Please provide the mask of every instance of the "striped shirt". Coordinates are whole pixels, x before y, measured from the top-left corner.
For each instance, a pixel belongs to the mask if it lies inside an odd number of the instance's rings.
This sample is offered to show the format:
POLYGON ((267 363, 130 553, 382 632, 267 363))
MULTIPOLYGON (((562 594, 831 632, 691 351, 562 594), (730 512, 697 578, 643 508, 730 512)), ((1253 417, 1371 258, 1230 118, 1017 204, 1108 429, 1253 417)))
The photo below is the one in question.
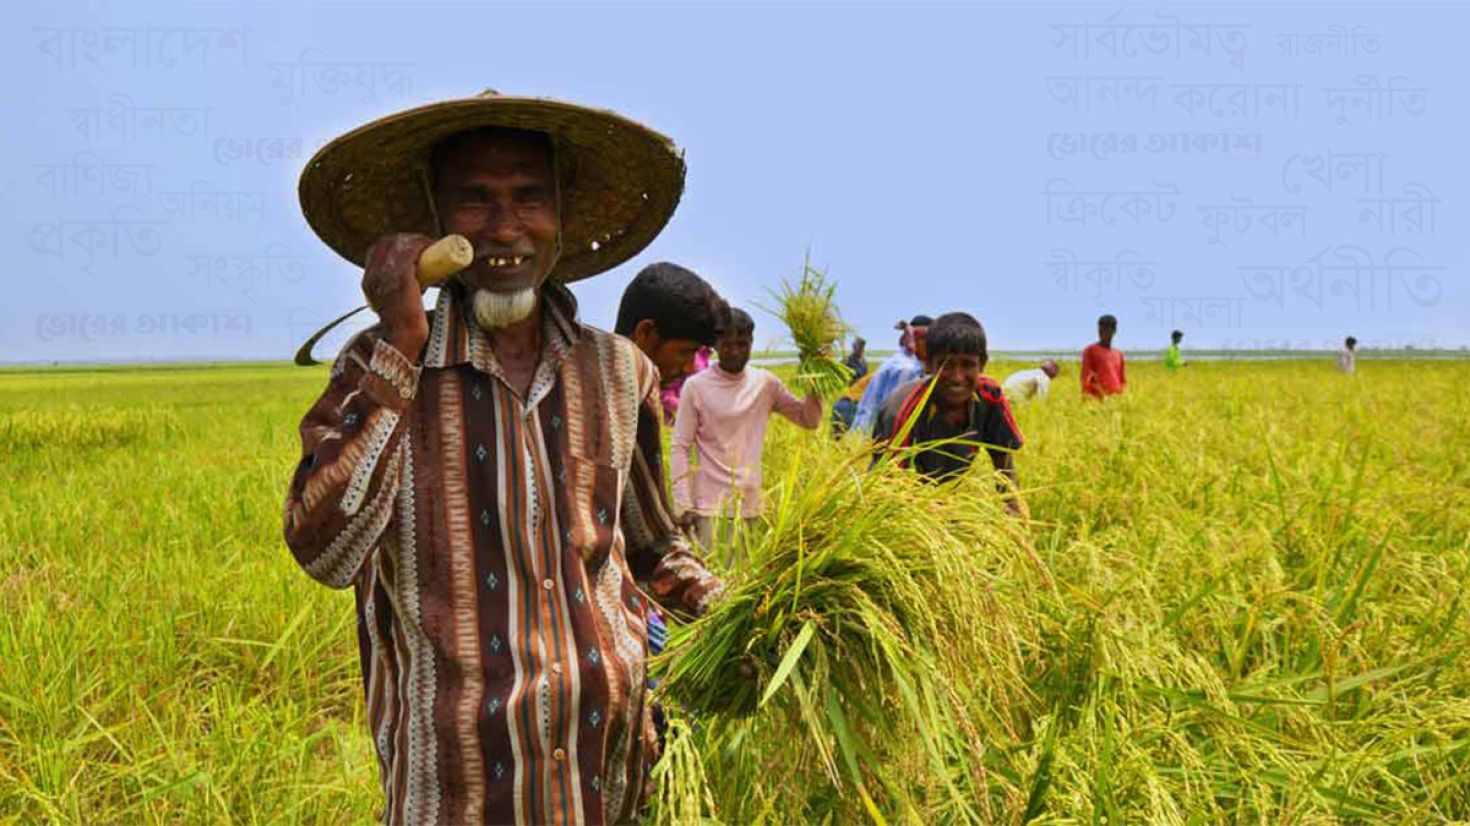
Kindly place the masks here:
POLYGON ((670 611, 698 615, 720 587, 672 524, 662 479, 657 368, 629 341, 577 323, 575 301, 565 287, 551 284, 542 293, 543 350, 525 399, 508 386, 484 333, 465 319, 463 297, 442 289, 420 368, 369 329, 347 344, 332 370, 329 385, 300 425, 304 451, 285 506, 285 539, 305 572, 332 588, 355 587, 367 708, 389 823, 615 823, 637 816, 656 747, 645 690, 647 591, 670 611))

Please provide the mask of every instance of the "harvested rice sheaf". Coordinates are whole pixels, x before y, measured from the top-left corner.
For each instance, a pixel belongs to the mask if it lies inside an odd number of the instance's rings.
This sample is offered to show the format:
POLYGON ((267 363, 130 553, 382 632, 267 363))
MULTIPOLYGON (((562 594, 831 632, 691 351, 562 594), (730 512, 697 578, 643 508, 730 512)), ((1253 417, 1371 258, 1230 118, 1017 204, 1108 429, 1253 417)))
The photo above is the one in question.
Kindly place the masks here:
MULTIPOLYGON (((754 759, 743 771, 764 779, 800 772, 806 787, 762 782, 778 811, 821 819, 826 808, 839 821, 881 819, 884 813, 920 818, 943 812, 955 822, 985 822, 985 804, 975 786, 989 730, 1010 730, 1011 707, 1026 693, 1015 629, 999 609, 988 583, 997 573, 1026 563, 997 499, 978 490, 960 508, 945 506, 928 485, 889 465, 866 473, 867 455, 849 455, 820 469, 797 461, 768 504, 769 529, 751 550, 751 565, 709 616, 676 630, 661 666, 665 693, 675 713, 689 714, 703 730, 683 733, 700 739, 707 760, 754 759), (801 799, 824 787, 831 793, 813 803, 801 799)), ((664 792, 668 800, 694 800, 709 797, 693 787, 664 792)), ((703 772, 693 779, 670 775, 665 782, 701 784, 703 772)), ((708 774, 727 777, 734 768, 724 762, 708 774)))
POLYGON ((794 285, 783 278, 781 291, 772 293, 778 305, 771 312, 780 318, 787 327, 799 354, 796 380, 803 388, 827 396, 845 388, 851 379, 852 371, 836 357, 842 341, 850 330, 841 319, 835 299, 835 284, 828 283, 824 272, 811 267, 809 255, 804 262, 801 276, 794 285))

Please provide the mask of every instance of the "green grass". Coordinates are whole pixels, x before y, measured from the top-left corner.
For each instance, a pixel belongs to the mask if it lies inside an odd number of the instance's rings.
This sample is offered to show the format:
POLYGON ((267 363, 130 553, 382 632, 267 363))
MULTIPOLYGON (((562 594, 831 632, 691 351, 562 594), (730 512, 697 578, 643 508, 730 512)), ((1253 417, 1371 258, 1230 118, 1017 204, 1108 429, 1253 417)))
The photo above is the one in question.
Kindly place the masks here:
MULTIPOLYGON (((1052 402, 1018 412, 1028 441, 1017 462, 1033 519, 1028 538, 1056 585, 1051 590, 1014 554, 981 554, 999 618, 1016 631, 1022 687, 1001 718, 976 720, 985 733, 983 807, 993 822, 1080 823, 1433 823, 1470 818, 1470 623, 1463 604, 1470 561, 1470 366, 1463 362, 1365 361, 1350 379, 1317 362, 1199 363, 1171 377, 1153 364, 1135 364, 1129 394, 1104 406, 1080 402, 1074 370, 1060 377, 1052 402)), ((375 761, 365 732, 350 595, 321 588, 301 574, 280 539, 280 506, 297 454, 296 422, 324 384, 325 370, 257 366, 0 373, 0 823, 365 823, 379 808, 375 761)), ((766 454, 772 508, 780 508, 811 475, 793 471, 835 458, 824 437, 773 424, 766 454)), ((725 758, 706 754, 714 806, 728 821, 743 820, 730 788, 822 787, 820 776, 718 775, 725 758)), ((778 749, 750 740, 736 765, 758 770, 778 749)), ((825 803, 829 812, 852 812, 850 800, 825 803)), ((793 812, 769 811, 768 822, 790 822, 793 812)))

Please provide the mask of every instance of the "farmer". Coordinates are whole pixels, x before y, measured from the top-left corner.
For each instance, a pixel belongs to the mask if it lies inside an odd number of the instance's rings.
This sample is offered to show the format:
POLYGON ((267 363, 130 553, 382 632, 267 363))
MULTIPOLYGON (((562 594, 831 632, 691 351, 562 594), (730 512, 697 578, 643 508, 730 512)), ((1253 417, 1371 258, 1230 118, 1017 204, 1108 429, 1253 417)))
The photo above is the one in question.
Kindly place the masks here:
POLYGON ((380 322, 352 339, 335 362, 327 389, 301 422, 303 452, 285 504, 285 539, 305 572, 332 588, 356 587, 368 716, 390 823, 622 822, 636 817, 643 801, 654 741, 645 694, 647 592, 674 612, 701 615, 721 588, 674 526, 661 483, 658 371, 629 340, 581 324, 567 282, 598 274, 634 255, 655 237, 673 211, 683 185, 683 163, 668 138, 609 112, 557 102, 486 94, 393 114, 335 139, 309 162, 299 188, 312 230, 341 255, 366 268, 361 287, 380 322), (472 241, 475 261, 442 287, 431 315, 422 306, 415 262, 434 234, 457 233, 472 241))
POLYGON ((850 384, 856 382, 867 374, 869 367, 865 356, 866 340, 861 337, 855 337, 852 343, 852 347, 850 352, 843 362, 851 371, 850 384))
POLYGON ((703 368, 698 362, 701 349, 706 351, 705 366, 708 362, 707 348, 713 345, 729 307, 709 284, 692 271, 673 263, 659 262, 644 267, 628 285, 622 296, 614 329, 616 333, 632 340, 658 369, 664 393, 662 399, 668 424, 673 422, 683 378, 703 368))
POLYGON ((1356 350, 1357 338, 1349 336, 1345 339, 1343 349, 1338 352, 1336 359, 1336 366, 1338 370, 1350 375, 1355 373, 1356 363, 1356 350))
POLYGON ((1168 371, 1173 371, 1185 366, 1180 349, 1180 344, 1185 334, 1180 330, 1176 329, 1171 332, 1171 342, 1163 357, 1163 365, 1168 371))
POLYGON ((891 451, 917 445, 920 451, 900 459, 936 482, 965 472, 983 446, 995 470, 1006 479, 1001 488, 1011 512, 1020 512, 1020 504, 1014 493, 1016 474, 1013 452, 1025 444, 1001 385, 983 374, 989 355, 983 326, 967 313, 954 312, 941 315, 928 330, 927 343, 931 380, 913 380, 898 388, 884 402, 874 435, 891 451))
POLYGON ((874 373, 858 404, 851 428, 865 434, 871 431, 883 402, 896 387, 923 376, 924 372, 924 362, 918 352, 922 345, 921 340, 932 319, 926 315, 917 315, 908 321, 899 321, 894 328, 902 331, 898 350, 883 362, 874 373))
POLYGON ((1122 394, 1126 387, 1126 376, 1123 352, 1112 347, 1112 342, 1117 330, 1118 322, 1112 314, 1105 314, 1098 319, 1098 341, 1087 346, 1083 351, 1080 371, 1082 391, 1087 396, 1100 399, 1106 396, 1122 394))
POLYGON ((674 499, 680 523, 692 525, 706 552, 718 542, 727 549, 725 559, 732 567, 742 562, 735 525, 750 526, 761 514, 761 457, 766 424, 772 413, 778 413, 803 428, 814 429, 821 421, 822 403, 819 393, 812 392, 799 401, 775 375, 763 369, 747 366, 753 340, 754 322, 744 310, 731 309, 730 322, 716 345, 718 360, 714 367, 687 379, 673 432, 671 451, 671 473, 674 499), (691 471, 688 456, 693 449, 697 466, 691 471))
POLYGON ((1002 386, 1007 398, 1019 402, 1034 400, 1044 401, 1048 398, 1050 382, 1061 372, 1058 363, 1051 359, 1046 359, 1036 368, 1021 370, 1013 373, 1005 379, 1002 386))

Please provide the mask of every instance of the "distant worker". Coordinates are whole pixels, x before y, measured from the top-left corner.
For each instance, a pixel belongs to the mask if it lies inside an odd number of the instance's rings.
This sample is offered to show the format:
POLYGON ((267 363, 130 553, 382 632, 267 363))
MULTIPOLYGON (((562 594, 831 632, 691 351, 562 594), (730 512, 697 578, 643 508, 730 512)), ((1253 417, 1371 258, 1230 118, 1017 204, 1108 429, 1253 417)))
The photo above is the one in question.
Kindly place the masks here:
POLYGON ((865 355, 866 341, 861 337, 855 337, 852 344, 852 348, 844 363, 852 372, 850 383, 854 383, 865 376, 868 372, 869 368, 865 355))
POLYGON ((1177 329, 1171 332, 1171 343, 1165 352, 1163 360, 1163 366, 1168 370, 1172 371, 1185 366, 1179 345, 1184 336, 1183 332, 1177 329))
POLYGON ((1007 397, 1013 401, 1020 402, 1029 401, 1034 399, 1044 401, 1048 396, 1050 383, 1060 372, 1059 365, 1053 359, 1045 359, 1039 367, 1017 371, 1007 377, 1003 383, 1003 388, 1007 397))
POLYGON ((1357 341, 1355 337, 1349 336, 1345 340, 1343 349, 1338 352, 1336 362, 1337 369, 1348 374, 1354 374, 1356 366, 1356 347, 1357 341))
POLYGON ((1088 346, 1083 350, 1081 368, 1081 384, 1084 395, 1101 399, 1106 396, 1122 394, 1126 387, 1126 373, 1123 353, 1111 346, 1119 324, 1112 314, 1105 314, 1098 319, 1098 341, 1088 346))
POLYGON ((878 367, 859 401, 851 428, 863 433, 870 432, 884 401, 898 386, 923 376, 925 369, 920 353, 927 328, 933 321, 928 315, 915 315, 911 320, 898 322, 894 328, 902 331, 898 350, 878 367))

